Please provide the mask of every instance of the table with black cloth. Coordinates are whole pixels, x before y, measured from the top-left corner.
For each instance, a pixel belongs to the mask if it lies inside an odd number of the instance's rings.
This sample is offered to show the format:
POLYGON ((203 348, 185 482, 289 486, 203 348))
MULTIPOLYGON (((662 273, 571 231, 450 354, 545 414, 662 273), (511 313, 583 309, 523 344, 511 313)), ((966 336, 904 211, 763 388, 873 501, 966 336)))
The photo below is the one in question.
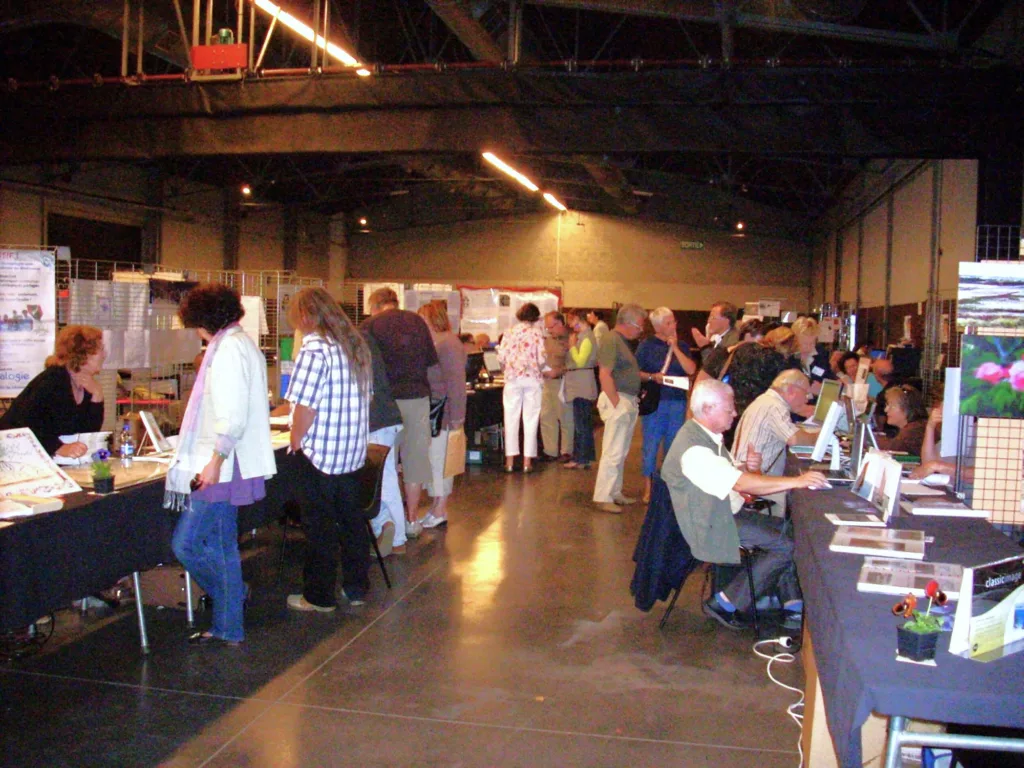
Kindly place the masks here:
POLYGON ((464 426, 467 439, 472 440, 475 432, 487 427, 504 423, 503 398, 503 386, 499 384, 491 384, 467 390, 466 416, 464 426))
MULTIPOLYGON (((823 514, 838 510, 849 490, 827 491, 794 491, 791 495, 791 511, 795 534, 795 557, 805 601, 805 628, 813 648, 813 659, 804 660, 816 666, 828 727, 840 766, 860 766, 865 757, 861 753, 861 728, 872 712, 892 718, 892 725, 904 726, 903 718, 991 726, 1024 727, 1024 653, 983 664, 948 653, 950 633, 941 634, 936 668, 895 661, 896 629, 901 620, 891 614, 894 596, 857 592, 857 581, 863 558, 859 555, 831 552, 828 546, 837 528, 823 514)), ((923 517, 894 517, 890 522, 891 528, 924 530, 934 541, 926 544, 926 560, 974 565, 1022 553, 1021 548, 982 519, 923 517)))
MULTIPOLYGON (((22 627, 76 599, 105 589, 129 573, 144 571, 175 559, 169 545, 178 514, 162 508, 164 481, 162 477, 104 495, 82 492, 66 495, 64 509, 0 523, 0 632, 22 627)), ((282 505, 294 497, 294 482, 298 458, 281 448, 275 452, 278 473, 266 483, 266 498, 255 504, 239 508, 238 523, 240 532, 256 529, 280 517, 282 505)))

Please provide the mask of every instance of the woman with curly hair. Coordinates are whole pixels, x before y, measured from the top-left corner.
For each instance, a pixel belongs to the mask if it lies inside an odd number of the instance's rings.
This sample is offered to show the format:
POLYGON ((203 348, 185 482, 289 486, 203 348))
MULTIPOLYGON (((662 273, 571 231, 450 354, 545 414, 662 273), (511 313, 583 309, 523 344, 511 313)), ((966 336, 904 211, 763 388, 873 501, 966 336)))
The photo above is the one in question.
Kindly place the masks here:
POLYGON ((208 345, 193 385, 165 485, 164 507, 182 512, 172 539, 172 548, 179 561, 213 599, 212 629, 194 633, 188 640, 193 645, 216 644, 237 645, 244 639, 243 620, 244 589, 238 545, 237 508, 265 498, 264 480, 277 472, 270 440, 266 363, 261 351, 238 323, 244 313, 238 292, 223 284, 201 284, 186 294, 177 311, 185 327, 194 329, 208 345))
POLYGON ((70 458, 80 458, 88 451, 84 442, 62 444, 58 436, 99 431, 102 425, 104 412, 102 388, 96 378, 106 357, 101 329, 89 326, 69 325, 57 335, 54 354, 46 359, 44 370, 29 382, 0 419, 0 429, 30 428, 48 454, 70 458))

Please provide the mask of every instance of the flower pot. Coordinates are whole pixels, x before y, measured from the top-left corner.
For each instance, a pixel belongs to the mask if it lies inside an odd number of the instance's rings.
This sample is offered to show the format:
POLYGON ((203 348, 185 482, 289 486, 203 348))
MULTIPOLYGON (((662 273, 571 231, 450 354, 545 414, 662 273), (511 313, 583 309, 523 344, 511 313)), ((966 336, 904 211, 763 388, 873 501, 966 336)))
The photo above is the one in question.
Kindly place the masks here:
POLYGON ((93 480, 94 492, 101 494, 106 494, 114 491, 114 476, 100 478, 94 477, 93 480))
POLYGON ((917 661, 924 661, 934 659, 936 651, 937 641, 941 632, 920 633, 899 627, 897 628, 898 642, 897 646, 899 655, 917 661))

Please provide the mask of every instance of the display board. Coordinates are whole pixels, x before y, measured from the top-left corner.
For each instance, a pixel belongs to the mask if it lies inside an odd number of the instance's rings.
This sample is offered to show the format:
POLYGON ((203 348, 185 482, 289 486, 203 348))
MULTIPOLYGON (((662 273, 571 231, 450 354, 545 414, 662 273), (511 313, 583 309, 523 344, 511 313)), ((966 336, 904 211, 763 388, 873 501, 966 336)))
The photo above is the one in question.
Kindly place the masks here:
POLYGON ((460 327, 461 332, 476 335, 484 332, 494 342, 516 322, 515 314, 524 304, 532 302, 537 306, 543 316, 546 312, 559 310, 561 302, 560 292, 546 289, 527 289, 459 287, 462 298, 462 315, 460 327))
POLYGON ((55 305, 55 268, 56 254, 53 248, 27 248, 0 246, 0 348, 4 349, 0 361, 0 398, 15 398, 30 380, 43 369, 46 357, 53 351, 57 321, 55 305))

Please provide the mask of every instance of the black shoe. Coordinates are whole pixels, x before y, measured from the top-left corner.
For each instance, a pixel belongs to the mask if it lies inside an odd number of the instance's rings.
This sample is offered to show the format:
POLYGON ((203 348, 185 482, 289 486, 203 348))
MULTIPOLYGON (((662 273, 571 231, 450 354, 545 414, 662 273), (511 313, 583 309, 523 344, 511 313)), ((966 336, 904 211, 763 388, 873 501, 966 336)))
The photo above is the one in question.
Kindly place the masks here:
POLYGON ((228 641, 205 632, 199 631, 190 635, 188 639, 188 644, 196 646, 217 646, 236 647, 240 646, 240 642, 236 641, 228 641))
POLYGON ((724 627, 733 631, 739 631, 749 628, 749 625, 741 620, 735 611, 730 612, 721 607, 717 600, 713 598, 702 604, 702 608, 705 615, 715 620, 724 627))

